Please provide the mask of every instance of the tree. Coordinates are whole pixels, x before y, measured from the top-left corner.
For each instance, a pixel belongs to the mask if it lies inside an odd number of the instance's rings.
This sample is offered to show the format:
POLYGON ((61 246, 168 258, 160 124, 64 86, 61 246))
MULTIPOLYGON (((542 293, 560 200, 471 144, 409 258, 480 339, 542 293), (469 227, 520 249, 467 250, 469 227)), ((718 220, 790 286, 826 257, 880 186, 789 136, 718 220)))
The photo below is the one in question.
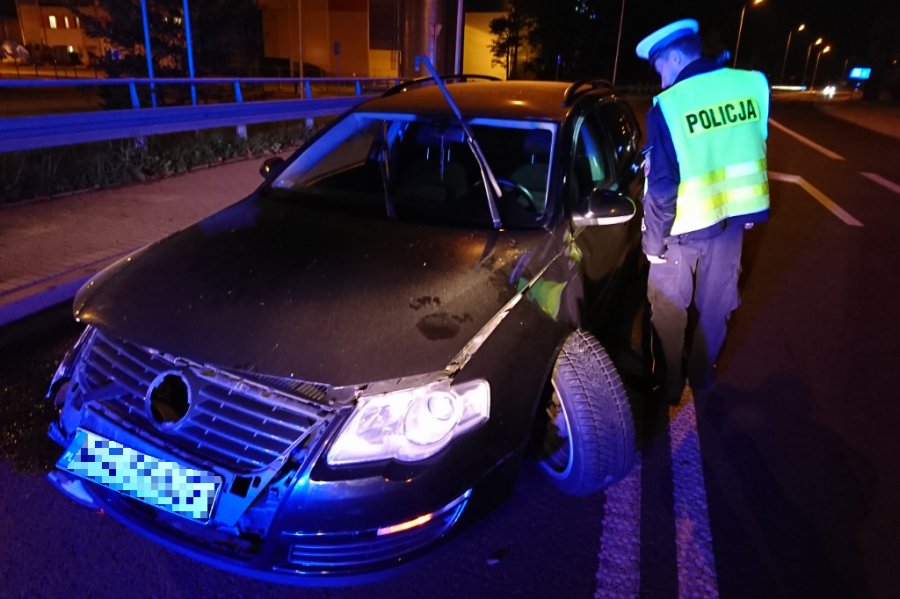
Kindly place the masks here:
POLYGON ((492 64, 505 66, 507 79, 516 77, 520 74, 518 66, 518 57, 519 51, 525 41, 527 32, 533 25, 527 11, 519 10, 518 6, 521 2, 510 0, 508 16, 493 19, 489 24, 490 32, 497 37, 492 43, 490 48, 493 56, 492 64))
POLYGON ((550 3, 532 0, 530 4, 535 26, 529 34, 529 42, 536 50, 536 57, 531 66, 539 77, 575 79, 595 75, 611 76, 616 39, 615 34, 618 21, 618 3, 595 0, 559 0, 550 3))
MULTIPOLYGON (((230 76, 255 74, 262 51, 261 14, 255 0, 190 0, 189 4, 195 76, 230 76)), ((98 6, 80 6, 85 2, 76 0, 71 2, 89 36, 105 40, 112 50, 100 59, 100 63, 109 77, 144 77, 148 75, 144 42, 144 34, 140 0, 99 0, 98 6)), ((149 34, 154 73, 155 77, 188 77, 187 49, 183 16, 183 0, 146 0, 149 34)))
POLYGON ((518 73, 518 49, 527 44, 534 52, 533 59, 524 67, 539 78, 547 79, 574 78, 611 73, 615 44, 615 33, 618 21, 618 4, 596 0, 507 0, 508 15, 491 22, 491 32, 498 37, 491 48, 498 64, 505 64, 504 60, 513 66, 507 72, 518 73))

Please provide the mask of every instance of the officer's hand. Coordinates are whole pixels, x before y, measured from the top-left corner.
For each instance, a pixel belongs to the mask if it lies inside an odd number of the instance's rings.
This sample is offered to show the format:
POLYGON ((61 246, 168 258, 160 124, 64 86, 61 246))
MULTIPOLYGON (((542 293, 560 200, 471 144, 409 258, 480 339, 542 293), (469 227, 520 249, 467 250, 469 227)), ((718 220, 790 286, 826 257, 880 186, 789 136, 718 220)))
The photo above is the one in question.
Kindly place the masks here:
POLYGON ((667 262, 667 259, 663 256, 646 255, 648 261, 652 264, 662 264, 667 262))

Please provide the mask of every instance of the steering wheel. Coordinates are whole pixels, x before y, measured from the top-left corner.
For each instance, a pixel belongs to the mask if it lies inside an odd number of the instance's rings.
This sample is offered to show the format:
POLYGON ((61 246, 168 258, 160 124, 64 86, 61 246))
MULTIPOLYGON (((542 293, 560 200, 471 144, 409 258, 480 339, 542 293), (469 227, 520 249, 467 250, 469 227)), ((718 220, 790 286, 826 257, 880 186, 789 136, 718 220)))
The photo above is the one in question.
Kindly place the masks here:
MULTIPOLYGON (((518 192, 516 196, 517 203, 532 210, 537 213, 541 213, 541 209, 530 190, 522 184, 510 179, 503 179, 497 178, 496 180, 499 185, 510 190, 514 190, 518 192), (520 197, 525 199, 525 204, 518 200, 520 197)), ((483 180, 478 180, 473 186, 473 188, 483 184, 483 180)))

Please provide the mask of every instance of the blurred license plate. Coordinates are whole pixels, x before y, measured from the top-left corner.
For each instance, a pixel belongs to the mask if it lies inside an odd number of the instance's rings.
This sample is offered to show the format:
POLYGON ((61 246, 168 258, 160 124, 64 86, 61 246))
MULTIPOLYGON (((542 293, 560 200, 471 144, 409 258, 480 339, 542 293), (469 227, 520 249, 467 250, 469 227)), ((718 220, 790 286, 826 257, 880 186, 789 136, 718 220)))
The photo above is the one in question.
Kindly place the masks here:
POLYGON ((68 449, 56 464, 58 468, 154 506, 193 520, 208 521, 222 478, 212 473, 186 467, 178 463, 157 458, 143 453, 80 428, 68 449))

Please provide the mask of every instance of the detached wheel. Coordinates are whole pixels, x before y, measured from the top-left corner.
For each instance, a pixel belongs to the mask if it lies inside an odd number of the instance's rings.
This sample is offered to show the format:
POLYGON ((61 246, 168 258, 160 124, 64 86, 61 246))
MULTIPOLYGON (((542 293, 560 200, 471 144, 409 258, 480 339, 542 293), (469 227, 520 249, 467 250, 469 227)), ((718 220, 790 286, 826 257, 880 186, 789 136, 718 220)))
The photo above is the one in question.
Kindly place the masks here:
POLYGON ((622 382, 605 350, 591 334, 578 329, 568 337, 556 361, 552 379, 552 395, 547 407, 547 424, 539 457, 540 468, 560 490, 573 495, 586 495, 606 488, 627 475, 634 462, 635 440, 633 419, 622 382))

